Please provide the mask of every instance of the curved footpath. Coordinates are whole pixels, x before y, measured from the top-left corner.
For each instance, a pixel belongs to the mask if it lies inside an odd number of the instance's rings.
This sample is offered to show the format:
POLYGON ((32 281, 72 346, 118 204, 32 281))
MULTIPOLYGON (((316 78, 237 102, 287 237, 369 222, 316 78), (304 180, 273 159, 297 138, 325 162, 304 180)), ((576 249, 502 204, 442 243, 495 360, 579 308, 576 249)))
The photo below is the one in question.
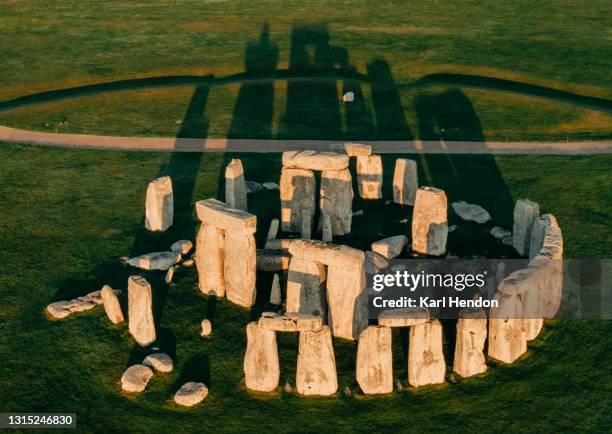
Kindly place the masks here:
MULTIPOLYGON (((344 142, 341 140, 279 140, 214 138, 198 139, 162 137, 136 137, 54 133, 29 131, 0 126, 0 142, 73 148, 141 151, 186 152, 280 152, 290 150, 329 150, 330 145, 344 142)), ((474 142, 452 141, 359 141, 371 145, 374 153, 437 153, 510 154, 577 154, 612 153, 612 140, 572 142, 474 142)))

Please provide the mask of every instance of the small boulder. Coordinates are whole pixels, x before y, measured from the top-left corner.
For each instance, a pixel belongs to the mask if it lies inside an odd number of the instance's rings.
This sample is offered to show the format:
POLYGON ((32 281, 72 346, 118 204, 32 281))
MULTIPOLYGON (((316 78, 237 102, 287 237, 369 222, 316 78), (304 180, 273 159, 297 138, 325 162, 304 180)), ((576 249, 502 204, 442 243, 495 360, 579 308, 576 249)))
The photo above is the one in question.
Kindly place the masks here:
POLYGON ((491 220, 491 216, 485 209, 478 205, 468 203, 464 201, 459 201, 451 203, 451 205, 456 214, 464 220, 477 222, 481 224, 491 220))
POLYGON ((497 226, 496 226, 491 229, 490 233, 493 237, 497 239, 502 240, 505 238, 512 237, 512 233, 509 231, 501 227, 497 226))
POLYGON ((200 335, 203 337, 208 336, 212 333, 212 325, 210 321, 211 320, 205 319, 201 321, 201 331, 200 335))
POLYGON ((246 193, 249 194, 258 192, 263 191, 265 187, 261 184, 257 182, 253 181, 247 181, 245 182, 246 188, 246 193))
POLYGON ((192 259, 188 259, 184 261, 183 261, 181 265, 184 267, 189 268, 194 266, 194 260, 192 259))
POLYGON ((165 283, 168 284, 172 282, 175 272, 178 267, 177 265, 174 265, 167 270, 165 277, 165 283))
POLYGON ((187 382, 181 386, 174 396, 174 400, 176 404, 183 406, 190 407, 195 405, 199 403, 208 396, 208 389, 203 383, 195 382, 187 382))
POLYGON ((182 254, 182 255, 186 255, 193 247, 193 243, 189 240, 180 240, 171 245, 171 251, 174 252, 178 252, 182 254))
POLYGON ((155 369, 155 371, 166 373, 172 372, 173 368, 173 362, 171 358, 167 354, 163 353, 154 353, 145 357, 142 363, 143 365, 151 367, 155 369))
POLYGON ((131 366, 125 370, 121 378, 122 391, 131 392, 142 392, 146 387, 149 381, 153 376, 153 371, 147 366, 141 364, 137 364, 131 366))

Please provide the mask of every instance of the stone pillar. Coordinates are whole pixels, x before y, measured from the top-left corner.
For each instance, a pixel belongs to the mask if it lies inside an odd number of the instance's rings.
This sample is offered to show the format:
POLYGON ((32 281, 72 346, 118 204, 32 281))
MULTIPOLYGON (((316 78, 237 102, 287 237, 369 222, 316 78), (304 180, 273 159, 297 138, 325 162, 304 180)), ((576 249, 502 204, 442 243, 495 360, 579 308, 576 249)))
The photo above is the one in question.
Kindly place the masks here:
POLYGON ((382 394, 391 393, 393 389, 392 350, 392 339, 391 328, 376 326, 369 326, 361 332, 358 344, 356 366, 356 379, 364 394, 382 394))
POLYGON ((246 186, 243 167, 240 159, 232 159, 225 169, 225 201, 228 207, 245 211, 248 211, 247 200, 246 186))
POLYGON ((417 190, 413 213, 412 226, 412 249, 416 252, 436 256, 443 255, 446 250, 446 245, 448 233, 447 212, 447 198, 444 191, 431 187, 422 187, 417 190))
POLYGON ((364 267, 362 260, 361 267, 349 270, 332 265, 328 266, 327 285, 328 311, 328 322, 333 332, 333 336, 353 340, 358 339, 359 334, 367 325, 367 301, 365 297, 365 288, 366 284, 364 267))
POLYGON ((325 267, 321 264, 310 261, 297 258, 291 258, 287 280, 287 292, 286 311, 315 315, 324 317, 326 313, 325 286, 325 267))
POLYGON ((279 273, 274 273, 273 280, 271 288, 270 296, 269 300, 270 304, 278 306, 282 304, 282 300, 280 282, 279 273))
POLYGON ((145 278, 137 275, 129 276, 128 283, 128 327, 130 333, 139 345, 144 346, 148 345, 156 340, 156 334, 153 313, 153 304, 151 287, 145 278))
POLYGON ((539 254, 539 252, 542 247, 543 246, 546 228, 551 224, 551 216, 554 220, 554 218, 551 214, 545 214, 535 219, 532 228, 531 232, 531 236, 529 248, 529 259, 532 259, 539 254))
POLYGON ((221 297, 225 297, 224 264, 225 250, 224 231, 206 223, 202 223, 198 232, 196 239, 195 261, 198 273, 198 285, 200 290, 203 294, 221 297))
POLYGON ((321 223, 320 224, 320 228, 322 235, 322 241, 327 242, 333 242, 333 234, 330 216, 326 213, 322 213, 320 219, 321 223))
POLYGON ((406 205, 413 205, 415 200, 418 187, 417 165, 415 160, 404 159, 398 158, 396 162, 393 181, 393 201, 396 203, 406 205))
POLYGON ((439 321, 434 319, 427 322, 411 326, 409 337, 408 368, 409 382, 412 386, 417 387, 425 385, 443 383, 445 378, 446 366, 443 353, 442 327, 439 321))
POLYGON ((484 354, 484 346, 487 336, 487 318, 483 309, 463 309, 460 313, 459 319, 457 323, 457 329, 453 370, 463 377, 468 377, 482 373, 487 370, 484 354))
POLYGON ((528 256, 531 242, 531 233, 534 222, 539 216, 539 204, 528 199, 518 199, 515 205, 514 212, 513 239, 513 246, 518 253, 522 256, 528 256))
POLYGON ((300 237, 303 239, 311 239, 312 224, 312 220, 313 216, 310 209, 301 209, 301 233, 300 237))
POLYGON ((280 182, 281 216, 281 229, 286 232, 300 232, 302 228, 302 213, 304 209, 310 211, 311 217, 315 214, 315 179, 314 174, 311 170, 282 168, 280 182))
POLYGON ((257 322, 252 322, 247 325, 247 347, 243 364, 245 376, 245 381, 246 387, 250 390, 261 392, 270 392, 277 389, 280 375, 280 370, 276 332, 272 330, 267 330, 259 327, 257 322))
POLYGON ((321 331, 304 331, 300 332, 296 374, 296 387, 299 394, 304 395, 313 395, 326 396, 336 393, 338 385, 334 352, 330 330, 328 326, 322 326, 321 331))
POLYGON ((110 286, 106 285, 101 289, 101 296, 105 311, 110 321, 114 324, 118 324, 124 321, 124 317, 121 308, 118 298, 114 290, 110 286))
POLYGON ((368 156, 356 156, 357 163, 356 167, 359 191, 360 197, 366 199, 378 199, 382 198, 383 168, 381 155, 370 155, 368 156))
POLYGON ((225 280, 226 295, 228 300, 242 307, 250 307, 255 303, 256 293, 256 288, 255 284, 256 276, 256 248, 255 239, 251 230, 226 230, 225 235, 224 280, 225 280))
POLYGON ((523 327, 525 332, 525 337, 527 341, 535 340, 543 328, 543 318, 540 300, 540 293, 539 295, 540 288, 535 287, 521 294, 520 294, 522 314, 524 319, 523 327))
POLYGON ((488 338, 488 355, 491 357, 506 363, 512 363, 527 351, 527 342, 522 315, 522 308, 519 295, 511 296, 498 292, 493 299, 498 300, 499 304, 498 308, 492 307, 490 310, 489 331, 488 338))
POLYGON ((278 232, 279 227, 279 223, 280 223, 278 219, 272 219, 269 227, 266 239, 267 241, 276 239, 278 232))
POLYGON ((149 183, 146 196, 145 213, 145 227, 151 231, 166 231, 173 223, 174 207, 172 183, 170 176, 165 176, 156 179, 149 183))
POLYGON ((343 169, 345 170, 323 171, 321 177, 320 204, 321 212, 329 215, 331 222, 333 235, 345 235, 350 233, 352 220, 352 203, 353 199, 352 178, 349 169, 343 169))

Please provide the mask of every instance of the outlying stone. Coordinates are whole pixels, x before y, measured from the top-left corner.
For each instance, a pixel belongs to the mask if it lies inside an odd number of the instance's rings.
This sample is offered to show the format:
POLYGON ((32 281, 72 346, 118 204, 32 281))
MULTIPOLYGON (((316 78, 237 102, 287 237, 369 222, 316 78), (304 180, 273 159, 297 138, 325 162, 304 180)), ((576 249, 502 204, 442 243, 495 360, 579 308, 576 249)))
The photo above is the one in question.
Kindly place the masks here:
POLYGON ((262 329, 284 332, 320 331, 322 325, 322 319, 320 316, 291 312, 281 315, 271 312, 264 312, 259 321, 259 325, 262 329))
POLYGON ((279 190, 280 186, 276 183, 272 182, 266 182, 262 184, 263 187, 268 190, 279 190))
MULTIPOLYGON (((103 302, 101 294, 101 291, 95 291, 89 294, 70 300, 64 300, 51 303, 47 306, 46 310, 49 315, 55 319, 62 319, 74 313, 86 311, 94 308, 103 302)), ((120 291, 116 291, 116 293, 120 293, 120 291)))
POLYGON ((356 379, 364 394, 382 394, 391 393, 393 389, 392 350, 392 340, 391 329, 387 327, 373 326, 369 326, 361 332, 358 344, 356 366, 356 379))
POLYGON ((248 210, 247 201, 247 194, 242 163, 239 159, 232 159, 225 169, 225 201, 228 207, 231 208, 246 211, 248 210))
POLYGON ((316 208, 315 199, 315 180, 314 173, 309 170, 283 168, 281 173, 280 184, 281 216, 281 229, 286 232, 300 232, 302 223, 301 221, 303 213, 307 210, 313 216, 316 208))
POLYGON ((280 284, 280 280, 279 276, 276 272, 273 277, 273 281, 272 283, 269 301, 272 305, 280 306, 282 303, 281 289, 280 284))
POLYGON ((322 152, 307 150, 303 151, 288 151, 283 153, 282 158, 282 164, 284 168, 293 168, 320 171, 334 171, 343 170, 348 168, 349 160, 348 156, 339 154, 332 152, 322 152))
POLYGON ((328 326, 324 326, 318 331, 305 331, 300 333, 296 373, 296 387, 299 394, 308 396, 313 395, 326 396, 334 394, 337 391, 338 385, 335 360, 330 329, 328 326))
POLYGON ((252 233, 256 232, 256 216, 245 211, 229 207, 224 203, 215 199, 207 199, 196 202, 196 213, 199 220, 203 222, 211 225, 219 229, 228 230, 243 230, 252 233))
POLYGON ((195 261, 198 273, 198 284, 200 291, 204 294, 225 297, 224 261, 225 255, 225 239, 223 230, 217 228, 210 224, 202 223, 198 232, 196 240, 196 252, 195 261))
POLYGON ((396 203, 406 205, 413 205, 416 198, 416 194, 418 187, 417 165, 415 160, 404 159, 398 158, 396 162, 393 180, 393 201, 396 203))
POLYGON ((343 170, 323 171, 321 177, 320 200, 320 206, 321 212, 329 215, 331 222, 333 235, 345 235, 350 233, 352 220, 352 203, 353 199, 352 178, 349 169, 343 170))
POLYGON ((403 250, 408 244, 408 238, 404 235, 398 235, 382 239, 371 244, 371 250, 381 255, 387 259, 392 259, 400 255, 403 250))
POLYGON ((486 315, 483 309, 465 309, 460 312, 459 319, 457 323, 457 329, 454 358, 453 370, 463 377, 468 377, 482 373, 487 370, 484 354, 484 346, 487 336, 487 320, 486 315))
POLYGON ((247 388, 254 391, 265 392, 270 392, 278 387, 280 372, 278 350, 275 331, 265 329, 259 326, 257 322, 252 322, 247 325, 247 346, 243 366, 245 374, 245 383, 247 388))
POLYGON ((193 247, 193 243, 189 240, 180 240, 172 244, 171 249, 172 252, 177 252, 181 254, 181 255, 185 255, 189 253, 193 247))
POLYGON ((256 253, 257 258, 256 261, 257 270, 271 272, 287 270, 289 268, 290 260, 290 255, 286 251, 280 250, 258 249, 257 248, 256 253))
POLYGON ((152 308, 153 304, 151 286, 144 277, 134 275, 129 277, 128 282, 128 321, 130 333, 138 344, 142 346, 150 345, 156 338, 156 334, 152 308))
POLYGON ((242 307, 250 307, 255 303, 256 291, 256 252, 255 239, 250 231, 236 230, 228 230, 225 234, 224 278, 226 296, 228 300, 242 307))
POLYGON ((427 322, 430 318, 430 312, 425 308, 404 308, 400 309, 396 309, 386 310, 379 315, 378 322, 380 326, 393 327, 407 327, 427 322))
POLYGON ((381 155, 370 155, 368 156, 357 156, 357 165, 356 165, 358 185, 360 197, 366 199, 378 199, 382 198, 383 168, 381 155))
POLYGON ((485 209, 478 205, 474 204, 470 204, 464 201, 459 201, 451 203, 451 205, 456 214, 464 220, 469 221, 473 221, 481 224, 491 220, 491 216, 485 209))
POLYGON ((524 322, 522 318, 520 296, 511 296, 498 292, 493 299, 499 302, 498 307, 492 307, 489 312, 488 355, 493 358, 506 363, 512 363, 527 351, 527 340, 524 328, 524 322))
POLYGON ((116 293, 109 285, 105 285, 101 291, 101 297, 103 301, 104 308, 108 318, 114 324, 118 324, 123 322, 124 318, 118 298, 116 293))
POLYGON ((292 258, 289 267, 287 282, 287 291, 286 310, 289 312, 297 312, 305 314, 324 316, 326 312, 325 289, 326 274, 324 265, 311 261, 298 258, 292 258))
POLYGON ((534 222, 539 215, 539 204, 528 199, 518 199, 515 205, 514 212, 513 239, 513 246, 518 253, 523 256, 528 256, 531 242, 531 233, 534 222))
POLYGON ((128 265, 145 270, 167 270, 181 260, 181 253, 172 251, 166 251, 162 252, 156 252, 145 254, 128 259, 128 265))
POLYGON ((149 183, 146 196, 145 213, 145 227, 151 231, 164 231, 173 225, 174 205, 172 183, 170 176, 165 176, 156 179, 149 183))
POLYGON ((211 321, 207 319, 203 319, 201 322, 200 332, 200 336, 204 337, 209 336, 212 332, 212 326, 211 321))
POLYGON ((156 371, 164 373, 172 372, 173 368, 173 362, 171 358, 167 354, 163 353, 155 353, 147 355, 141 364, 151 367, 156 371))
POLYGON ((443 347, 442 326, 438 320, 433 319, 427 322, 415 325, 410 328, 408 359, 408 379, 410 384, 415 387, 431 384, 443 383, 445 378, 446 368, 443 351, 443 347))
POLYGON ((131 392, 142 392, 146 387, 149 381, 153 376, 153 371, 147 366, 141 364, 137 364, 131 366, 125 370, 121 378, 122 391, 131 392))
POLYGON ((175 403, 179 405, 184 406, 190 407, 195 405, 199 403, 208 396, 208 389, 203 383, 197 382, 188 382, 183 384, 179 390, 175 393, 174 398, 175 403))
POLYGON ((418 253, 436 256, 443 255, 446 250, 446 245, 448 234, 447 211, 447 199, 444 191, 431 187, 422 187, 417 190, 413 213, 412 226, 412 250, 418 253))

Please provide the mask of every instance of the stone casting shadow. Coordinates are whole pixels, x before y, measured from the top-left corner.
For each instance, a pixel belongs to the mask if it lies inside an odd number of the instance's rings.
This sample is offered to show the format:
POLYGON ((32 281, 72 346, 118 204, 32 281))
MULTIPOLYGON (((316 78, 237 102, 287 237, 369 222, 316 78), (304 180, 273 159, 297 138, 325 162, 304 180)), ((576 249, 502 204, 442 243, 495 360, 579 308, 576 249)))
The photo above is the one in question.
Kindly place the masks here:
POLYGON ((210 367, 209 356, 203 353, 199 353, 186 360, 182 366, 181 373, 171 388, 172 395, 184 384, 188 382, 197 382, 204 383, 209 389, 213 386, 210 367))

